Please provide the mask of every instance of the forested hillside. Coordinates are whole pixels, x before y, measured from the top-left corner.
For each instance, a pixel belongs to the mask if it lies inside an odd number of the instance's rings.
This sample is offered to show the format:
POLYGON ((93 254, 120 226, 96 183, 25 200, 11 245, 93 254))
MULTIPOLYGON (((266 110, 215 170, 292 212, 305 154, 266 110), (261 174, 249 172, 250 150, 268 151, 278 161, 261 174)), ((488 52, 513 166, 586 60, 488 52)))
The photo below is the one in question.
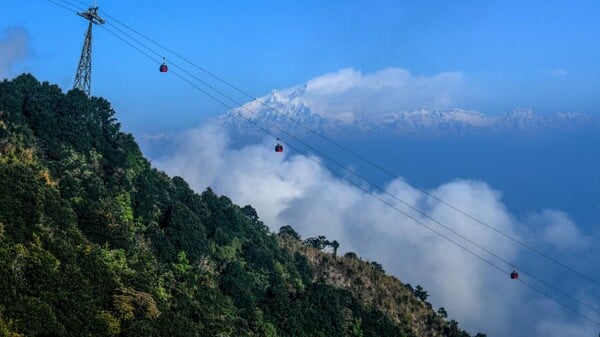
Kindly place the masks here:
POLYGON ((143 156, 132 136, 121 132, 109 102, 101 98, 89 98, 78 89, 64 94, 56 85, 38 82, 32 75, 22 75, 0 85, 0 336, 357 336, 469 336, 441 310, 437 314, 426 301, 427 293, 419 287, 414 289, 385 274, 379 264, 360 260, 354 253, 340 258, 335 252, 322 251, 330 242, 324 238, 310 238, 304 241, 287 225, 278 233, 270 233, 251 206, 238 207, 225 196, 218 196, 209 188, 197 195, 179 176, 172 178, 153 168, 143 156))

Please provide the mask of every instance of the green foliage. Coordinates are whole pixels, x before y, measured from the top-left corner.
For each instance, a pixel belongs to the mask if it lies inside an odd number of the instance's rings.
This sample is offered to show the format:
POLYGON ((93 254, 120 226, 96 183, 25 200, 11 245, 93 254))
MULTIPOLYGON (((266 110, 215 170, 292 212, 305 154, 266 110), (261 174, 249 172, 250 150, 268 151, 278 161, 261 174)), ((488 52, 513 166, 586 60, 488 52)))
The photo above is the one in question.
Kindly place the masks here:
POLYGON ((175 271, 181 274, 184 274, 188 272, 192 268, 186 255, 184 251, 182 251, 178 253, 177 258, 177 263, 175 263, 173 267, 174 267, 175 271))
POLYGON ((339 247, 339 244, 337 240, 333 240, 330 244, 333 249, 333 255, 335 259, 337 256, 337 251, 339 247))
POLYGON ((98 334, 112 336, 117 336, 121 331, 120 321, 114 317, 112 313, 108 311, 102 310, 97 313, 96 318, 99 321, 98 324, 101 328, 101 331, 98 331, 98 334))
POLYGON ((326 239, 326 237, 321 235, 317 237, 312 237, 305 240, 304 243, 306 245, 320 250, 323 249, 331 243, 326 239))
POLYGON ((374 261, 370 262, 370 264, 373 268, 376 271, 381 273, 385 273, 385 272, 382 265, 374 261))
POLYGON ((414 291, 415 296, 425 302, 429 296, 427 292, 419 285, 417 285, 414 291))
POLYGON ((282 226, 279 230, 278 234, 280 237, 294 239, 292 240, 300 241, 301 237, 291 226, 287 225, 286 226, 282 226))
MULTIPOLYGON (((307 239, 303 247, 300 236, 291 226, 283 226, 277 235, 270 233, 251 206, 238 207, 228 197, 216 195, 209 187, 199 196, 179 177, 170 178, 152 167, 142 155, 132 136, 121 132, 109 102, 99 97, 89 98, 78 89, 63 94, 57 86, 38 82, 32 75, 23 75, 0 84, 0 241, 0 337, 43 336, 267 336, 411 336, 405 324, 395 322, 345 290, 317 281, 308 255, 282 248, 279 240, 309 249, 332 247, 334 257, 340 244, 321 236, 307 239)), ((449 322, 445 336, 463 333, 455 323, 449 322)), ((383 273, 381 266, 373 261, 371 267, 383 273)), ((347 252, 346 257, 358 260, 356 254, 347 252)), ((333 258, 322 259, 335 263, 333 258)))
POLYGON ((22 337, 23 335, 16 332, 14 326, 14 322, 11 320, 6 321, 2 318, 1 314, 1 310, 0 312, 0 337, 22 337))
POLYGON ((439 316, 443 318, 447 318, 448 316, 448 314, 444 307, 440 307, 437 312, 439 316))
POLYGON ((348 332, 349 336, 356 337, 363 337, 364 334, 363 333, 361 326, 362 320, 359 318, 357 318, 353 320, 351 324, 348 332))
POLYGON ((469 335, 458 327, 458 322, 454 321, 456 320, 452 320, 448 323, 450 324, 444 328, 443 336, 447 337, 469 337, 469 335))

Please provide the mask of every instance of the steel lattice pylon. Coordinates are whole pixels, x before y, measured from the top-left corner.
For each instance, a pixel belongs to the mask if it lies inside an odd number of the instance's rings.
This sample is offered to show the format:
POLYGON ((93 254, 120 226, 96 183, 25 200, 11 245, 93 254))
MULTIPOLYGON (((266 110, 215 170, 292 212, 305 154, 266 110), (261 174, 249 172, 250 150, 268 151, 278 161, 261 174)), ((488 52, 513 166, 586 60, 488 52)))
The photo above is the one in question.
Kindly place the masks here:
POLYGON ((104 24, 105 22, 97 13, 98 7, 93 7, 84 12, 76 13, 90 22, 86 33, 82 50, 78 66, 74 83, 74 87, 83 91, 89 96, 91 95, 91 79, 92 67, 91 63, 92 49, 92 28, 93 24, 104 24))

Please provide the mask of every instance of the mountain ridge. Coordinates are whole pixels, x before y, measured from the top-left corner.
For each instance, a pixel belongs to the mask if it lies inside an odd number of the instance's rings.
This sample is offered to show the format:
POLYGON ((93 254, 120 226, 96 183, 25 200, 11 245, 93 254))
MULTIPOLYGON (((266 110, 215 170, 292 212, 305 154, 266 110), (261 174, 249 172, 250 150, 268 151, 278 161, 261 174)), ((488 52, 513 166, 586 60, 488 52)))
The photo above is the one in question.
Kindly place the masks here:
POLYGON ((371 133, 385 133, 401 135, 440 133, 489 132, 545 130, 580 127, 596 121, 590 116, 579 113, 559 113, 552 115, 540 115, 527 108, 519 108, 501 115, 488 115, 478 111, 458 108, 426 108, 404 111, 390 111, 373 114, 361 113, 350 110, 332 113, 326 110, 320 111, 312 107, 306 84, 297 87, 281 90, 272 90, 269 94, 231 110, 218 118, 231 130, 245 134, 258 134, 257 128, 252 124, 259 122, 267 128, 272 130, 277 129, 273 124, 284 130, 304 133, 309 129, 330 134, 342 134, 350 132, 371 133))

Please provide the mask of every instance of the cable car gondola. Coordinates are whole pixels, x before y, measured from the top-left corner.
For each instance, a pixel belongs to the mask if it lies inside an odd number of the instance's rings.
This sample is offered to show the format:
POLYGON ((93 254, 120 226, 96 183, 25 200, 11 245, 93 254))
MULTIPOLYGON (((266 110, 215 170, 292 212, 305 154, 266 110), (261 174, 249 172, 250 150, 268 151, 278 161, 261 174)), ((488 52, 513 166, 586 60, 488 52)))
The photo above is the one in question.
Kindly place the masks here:
POLYGON ((275 147, 275 152, 283 152, 283 147, 279 141, 279 138, 277 138, 277 143, 275 147))
POLYGON ((519 277, 518 273, 514 270, 510 273, 510 278, 514 280, 517 280, 519 277))
POLYGON ((165 73, 168 72, 168 67, 166 62, 166 58, 163 57, 163 63, 160 65, 159 70, 161 73, 165 73))

